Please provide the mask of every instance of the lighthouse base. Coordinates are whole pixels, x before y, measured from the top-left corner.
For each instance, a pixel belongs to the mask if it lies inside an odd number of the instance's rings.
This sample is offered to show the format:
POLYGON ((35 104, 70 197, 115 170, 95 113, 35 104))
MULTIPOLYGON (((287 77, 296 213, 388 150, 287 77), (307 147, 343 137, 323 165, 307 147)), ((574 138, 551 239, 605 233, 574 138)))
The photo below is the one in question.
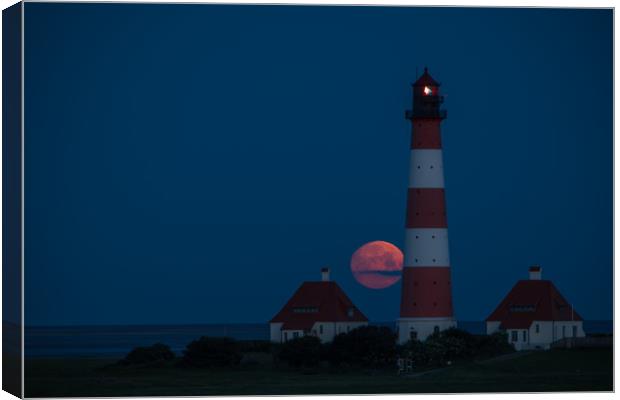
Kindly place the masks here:
POLYGON ((422 341, 432 334, 436 331, 442 331, 451 328, 456 327, 456 321, 451 317, 430 317, 428 318, 402 318, 398 320, 398 343, 403 344, 412 339, 416 339, 422 341))

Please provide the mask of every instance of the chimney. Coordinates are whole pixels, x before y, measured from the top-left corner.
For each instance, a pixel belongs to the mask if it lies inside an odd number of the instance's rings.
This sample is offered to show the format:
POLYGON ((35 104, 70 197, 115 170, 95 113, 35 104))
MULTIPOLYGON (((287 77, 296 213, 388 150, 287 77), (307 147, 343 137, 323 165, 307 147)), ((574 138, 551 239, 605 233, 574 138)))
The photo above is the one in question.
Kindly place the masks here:
POLYGON ((321 280, 325 282, 330 281, 330 271, 328 267, 325 267, 321 269, 321 275, 322 279, 321 280))
POLYGON ((537 265, 534 265, 529 268, 529 279, 532 280, 541 280, 542 269, 541 267, 537 265))

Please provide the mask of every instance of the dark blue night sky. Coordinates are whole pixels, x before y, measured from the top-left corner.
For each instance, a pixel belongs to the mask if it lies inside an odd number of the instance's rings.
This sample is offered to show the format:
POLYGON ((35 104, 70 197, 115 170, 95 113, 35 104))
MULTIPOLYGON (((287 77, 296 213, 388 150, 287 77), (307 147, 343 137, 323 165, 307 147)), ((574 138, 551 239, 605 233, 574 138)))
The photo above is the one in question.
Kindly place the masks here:
POLYGON ((480 320, 486 317, 517 280, 527 278, 527 266, 537 263, 543 266, 543 278, 551 279, 586 320, 612 318, 612 10, 525 9, 75 4, 26 4, 25 29, 26 319, 27 325, 267 322, 304 280, 318 280, 321 266, 331 265, 333 277, 372 321, 389 321, 398 318, 400 284, 377 292, 358 285, 349 271, 349 257, 362 243, 382 239, 403 247, 410 127, 403 115, 411 100, 410 84, 425 65, 442 84, 448 118, 442 125, 455 312, 458 320, 480 320))

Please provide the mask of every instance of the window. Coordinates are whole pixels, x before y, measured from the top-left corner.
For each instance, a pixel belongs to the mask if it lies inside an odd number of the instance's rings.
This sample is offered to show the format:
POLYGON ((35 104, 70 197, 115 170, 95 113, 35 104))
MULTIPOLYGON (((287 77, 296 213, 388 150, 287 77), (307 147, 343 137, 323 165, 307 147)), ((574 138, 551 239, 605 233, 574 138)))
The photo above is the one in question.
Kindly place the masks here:
POLYGON ((299 337, 299 333, 297 332, 293 332, 293 337, 294 339, 299 337))
POLYGON ((354 310, 353 308, 349 308, 348 311, 347 316, 348 314, 348 317, 352 318, 354 314, 354 310))
POLYGON ((537 324, 535 326, 535 332, 538 333, 540 332, 540 326, 541 325, 537 324))
POLYGON ((318 312, 318 307, 296 307, 292 309, 294 313, 314 313, 318 312))
POLYGON ((527 330, 524 330, 522 335, 523 337, 523 342, 527 342, 527 330))
POLYGON ((517 342, 518 340, 518 331, 514 330, 512 331, 511 332, 511 341, 513 342, 517 342))
POLYGON ((562 326, 562 338, 565 338, 566 336, 566 326, 562 326))
POLYGON ((410 339, 413 340, 417 339, 417 333, 416 331, 412 329, 410 332, 410 339))
POLYGON ((323 324, 319 325, 319 333, 322 334, 323 334, 323 325, 321 325, 323 324))
POLYGON ((572 336, 575 337, 577 336, 577 326, 572 326, 572 336))
POLYGON ((433 328, 434 333, 438 333, 440 329, 439 326, 434 326, 434 330, 433 328))
POLYGON ((536 308, 535 305, 531 305, 527 304, 526 305, 520 304, 512 304, 509 308, 510 312, 534 312, 536 308))
POLYGON ((346 329, 348 333, 350 331, 350 327, 348 324, 346 329))
POLYGON ((284 341, 288 341, 288 332, 284 332, 284 341))

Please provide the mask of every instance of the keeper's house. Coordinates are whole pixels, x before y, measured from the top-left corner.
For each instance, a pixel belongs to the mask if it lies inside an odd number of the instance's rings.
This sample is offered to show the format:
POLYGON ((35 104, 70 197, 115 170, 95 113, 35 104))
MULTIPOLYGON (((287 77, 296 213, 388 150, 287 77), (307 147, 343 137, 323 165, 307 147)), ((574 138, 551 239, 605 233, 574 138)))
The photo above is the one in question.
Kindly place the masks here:
POLYGON ((534 266, 529 269, 530 280, 519 280, 501 303, 486 320, 487 335, 500 330, 506 331, 508 335, 508 341, 514 344, 516 350, 539 349, 549 349, 551 344, 558 340, 569 337, 584 337, 583 321, 580 315, 573 309, 572 304, 567 302, 550 280, 541 280, 542 269, 540 266, 534 266))
POLYGON ((304 282, 282 309, 270 322, 270 336, 272 342, 285 342, 292 339, 307 335, 317 336, 323 342, 330 342, 337 334, 347 332, 358 327, 368 325, 368 319, 351 301, 338 285, 334 282, 329 280, 329 269, 322 268, 322 281, 304 282))

